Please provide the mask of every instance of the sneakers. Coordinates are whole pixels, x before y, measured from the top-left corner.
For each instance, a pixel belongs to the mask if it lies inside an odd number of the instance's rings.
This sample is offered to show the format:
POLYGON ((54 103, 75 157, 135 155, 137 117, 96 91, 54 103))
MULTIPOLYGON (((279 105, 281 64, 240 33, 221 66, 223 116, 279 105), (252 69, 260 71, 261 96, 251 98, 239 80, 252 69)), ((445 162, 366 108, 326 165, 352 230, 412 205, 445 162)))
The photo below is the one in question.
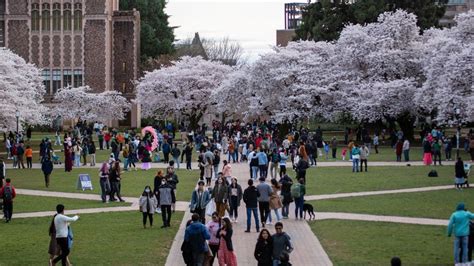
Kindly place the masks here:
POLYGON ((243 232, 247 233, 250 233, 250 230, 246 230, 243 232))

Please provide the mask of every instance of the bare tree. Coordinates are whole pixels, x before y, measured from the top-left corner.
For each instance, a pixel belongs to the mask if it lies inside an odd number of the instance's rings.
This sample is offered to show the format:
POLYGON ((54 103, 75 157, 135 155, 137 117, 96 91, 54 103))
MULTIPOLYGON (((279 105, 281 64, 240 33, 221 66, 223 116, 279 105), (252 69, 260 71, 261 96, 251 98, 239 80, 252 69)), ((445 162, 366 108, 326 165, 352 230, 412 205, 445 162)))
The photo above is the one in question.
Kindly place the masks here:
POLYGON ((209 59, 215 61, 220 61, 225 64, 233 66, 234 65, 240 65, 242 62, 243 49, 240 43, 236 41, 232 40, 228 37, 220 39, 204 39, 202 42, 209 59))

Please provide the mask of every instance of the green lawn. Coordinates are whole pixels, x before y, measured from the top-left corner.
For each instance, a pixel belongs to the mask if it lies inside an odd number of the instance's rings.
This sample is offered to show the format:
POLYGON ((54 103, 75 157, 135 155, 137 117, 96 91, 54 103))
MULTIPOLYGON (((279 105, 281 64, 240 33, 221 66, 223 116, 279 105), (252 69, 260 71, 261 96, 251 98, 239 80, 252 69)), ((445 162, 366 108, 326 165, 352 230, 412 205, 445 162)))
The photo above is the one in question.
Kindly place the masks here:
MULTIPOLYGON (((64 172, 63 165, 53 171, 50 182, 50 188, 45 188, 42 171, 38 169, 7 169, 7 176, 11 178, 13 184, 16 188, 31 189, 66 192, 71 192, 99 194, 100 190, 98 173, 98 169, 74 168, 71 173, 64 172), (79 174, 90 174, 94 189, 93 191, 87 190, 83 192, 76 189, 77 178, 79 174)), ((153 190, 154 178, 158 169, 152 169, 147 171, 141 171, 143 170, 125 172, 122 177, 122 196, 139 197, 143 191, 146 185, 150 185, 153 190)), ((195 187, 196 182, 199 178, 199 171, 178 170, 177 174, 179 178, 179 182, 177 190, 177 200, 190 201, 192 191, 195 187)))
POLYGON ((334 265, 390 265, 390 261, 392 257, 397 256, 401 258, 403 265, 431 265, 452 264, 453 260, 452 249, 452 242, 454 241, 446 236, 446 227, 414 225, 374 222, 356 221, 325 220, 310 222, 310 226, 328 254, 334 265))
MULTIPOLYGON (((142 229, 142 214, 138 212, 122 212, 81 215, 79 220, 71 224, 74 234, 74 242, 70 257, 70 262, 75 265, 164 265, 173 240, 183 216, 182 212, 173 213, 171 228, 161 229, 161 217, 154 214, 154 229, 142 229)), ((48 252, 49 241, 48 230, 52 217, 45 218, 14 219, 8 224, 1 223, 2 238, 10 241, 0 241, 0 250, 8 250, 8 265, 46 265, 48 261, 48 252)))
MULTIPOLYGON (((427 177, 428 172, 435 167, 415 166, 408 167, 406 166, 372 167, 369 166, 369 172, 352 173, 351 167, 327 167, 309 168, 306 175, 307 185, 306 195, 334 194, 337 193, 351 192, 372 191, 420 187, 433 186, 453 184, 454 166, 436 167, 439 177, 435 178, 427 177)), ((295 176, 294 171, 288 171, 291 177, 295 176)))
POLYGON ((17 194, 17 196, 14 201, 14 213, 34 212, 45 211, 55 211, 56 205, 61 203, 71 210, 74 209, 97 208, 107 207, 126 206, 130 206, 130 203, 123 203, 117 202, 109 204, 105 204, 99 201, 62 198, 34 196, 17 194))
POLYGON ((468 190, 458 191, 454 190, 444 190, 438 191, 384 195, 334 199, 329 200, 313 201, 312 203, 318 211, 325 212, 338 212, 359 213, 381 215, 400 216, 419 217, 445 219, 449 219, 450 215, 455 209, 458 203, 462 201, 466 203, 469 210, 474 210, 474 191, 470 189, 468 190))

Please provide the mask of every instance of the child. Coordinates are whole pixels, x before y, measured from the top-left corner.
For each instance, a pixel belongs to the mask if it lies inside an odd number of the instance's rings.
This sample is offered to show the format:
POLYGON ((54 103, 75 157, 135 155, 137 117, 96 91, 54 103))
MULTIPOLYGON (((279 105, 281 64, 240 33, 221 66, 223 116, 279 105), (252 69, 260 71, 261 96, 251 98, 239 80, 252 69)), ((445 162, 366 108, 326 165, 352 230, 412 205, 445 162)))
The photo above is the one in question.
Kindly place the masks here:
POLYGON ((26 148, 25 152, 25 156, 27 161, 27 168, 31 169, 32 167, 32 162, 33 152, 32 148, 28 145, 26 148))
POLYGON ((325 154, 326 160, 328 160, 329 150, 329 143, 325 142, 323 142, 325 154))
POLYGON ((347 152, 347 148, 343 148, 342 151, 341 156, 342 154, 342 160, 345 161, 346 154, 347 152))

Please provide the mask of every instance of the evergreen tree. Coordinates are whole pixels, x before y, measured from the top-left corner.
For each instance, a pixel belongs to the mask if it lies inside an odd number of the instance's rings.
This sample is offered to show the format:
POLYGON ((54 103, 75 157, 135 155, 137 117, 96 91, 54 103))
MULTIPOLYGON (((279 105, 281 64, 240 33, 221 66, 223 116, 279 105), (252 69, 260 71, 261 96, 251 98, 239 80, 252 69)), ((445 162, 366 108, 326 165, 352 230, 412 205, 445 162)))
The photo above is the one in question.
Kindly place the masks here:
POLYGON ((141 46, 141 57, 142 63, 150 58, 157 58, 161 55, 166 54, 170 54, 174 52, 173 42, 174 38, 173 28, 168 25, 168 19, 169 17, 164 11, 166 4, 166 0, 120 0, 120 6, 122 10, 131 10, 135 8, 140 12, 141 22, 141 36, 140 40, 141 46))
POLYGON ((348 4, 342 0, 324 0, 310 4, 303 13, 303 22, 300 27, 296 30, 297 39, 321 41, 331 41, 337 39, 344 26, 348 24, 363 24, 375 22, 380 14, 387 11, 394 11, 398 9, 402 9, 415 14, 418 19, 417 25, 423 30, 433 27, 438 27, 439 19, 445 14, 445 6, 448 0, 359 0, 352 4, 348 4))

